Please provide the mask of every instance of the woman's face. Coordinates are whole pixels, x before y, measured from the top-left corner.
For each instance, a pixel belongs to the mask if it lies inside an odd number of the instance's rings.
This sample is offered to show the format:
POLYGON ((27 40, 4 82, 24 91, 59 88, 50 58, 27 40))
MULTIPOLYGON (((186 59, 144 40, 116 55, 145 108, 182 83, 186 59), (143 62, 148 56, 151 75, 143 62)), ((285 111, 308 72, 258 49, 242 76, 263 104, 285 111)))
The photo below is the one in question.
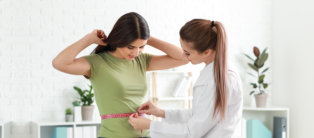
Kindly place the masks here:
POLYGON ((145 45, 147 44, 147 40, 139 39, 136 40, 130 44, 124 47, 118 48, 117 48, 115 52, 119 58, 128 60, 132 60, 136 57, 141 54, 144 49, 145 45))
POLYGON ((199 64, 205 62, 203 63, 209 64, 212 60, 213 62, 214 57, 214 53, 215 54, 213 50, 209 49, 204 51, 205 52, 200 53, 194 49, 191 47, 193 47, 193 43, 192 42, 188 42, 181 39, 180 38, 181 48, 182 48, 187 59, 193 64, 199 64))

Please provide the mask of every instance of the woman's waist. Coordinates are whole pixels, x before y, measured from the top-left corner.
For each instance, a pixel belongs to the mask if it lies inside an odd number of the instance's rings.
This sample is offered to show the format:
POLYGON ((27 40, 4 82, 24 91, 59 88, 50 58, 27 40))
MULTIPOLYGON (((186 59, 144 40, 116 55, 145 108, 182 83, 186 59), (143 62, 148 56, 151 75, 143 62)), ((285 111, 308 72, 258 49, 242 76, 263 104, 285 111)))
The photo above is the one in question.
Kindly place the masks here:
POLYGON ((124 102, 110 103, 105 103, 96 101, 100 115, 113 114, 131 113, 136 113, 139 108, 141 105, 141 103, 128 102, 124 102))
POLYGON ((127 136, 136 137, 145 136, 149 136, 149 131, 145 130, 141 133, 141 131, 137 130, 136 130, 129 124, 128 119, 129 118, 113 118, 109 119, 104 119, 101 121, 101 125, 99 133, 99 136, 111 137, 114 136, 118 137, 120 136, 129 137, 127 136))

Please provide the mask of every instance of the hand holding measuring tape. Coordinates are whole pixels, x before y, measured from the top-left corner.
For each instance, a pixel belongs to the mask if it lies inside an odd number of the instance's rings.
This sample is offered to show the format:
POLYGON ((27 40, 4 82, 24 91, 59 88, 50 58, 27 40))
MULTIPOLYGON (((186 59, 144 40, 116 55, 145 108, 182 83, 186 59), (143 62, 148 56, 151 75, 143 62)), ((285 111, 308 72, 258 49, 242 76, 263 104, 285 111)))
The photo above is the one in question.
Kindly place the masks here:
POLYGON ((139 108, 137 113, 132 114, 129 118, 129 123, 137 130, 149 129, 150 127, 151 120, 141 116, 138 116, 138 113, 144 114, 144 113, 149 115, 153 115, 159 117, 165 117, 165 112, 161 109, 160 109, 151 102, 149 101, 145 103, 139 108))

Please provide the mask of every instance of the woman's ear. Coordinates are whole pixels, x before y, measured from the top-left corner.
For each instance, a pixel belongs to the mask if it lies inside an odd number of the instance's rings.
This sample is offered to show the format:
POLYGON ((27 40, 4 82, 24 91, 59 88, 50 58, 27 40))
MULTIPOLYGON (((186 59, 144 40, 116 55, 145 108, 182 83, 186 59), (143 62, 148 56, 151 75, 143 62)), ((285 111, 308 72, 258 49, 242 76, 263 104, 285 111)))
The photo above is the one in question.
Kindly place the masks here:
POLYGON ((210 49, 208 49, 203 52, 205 56, 209 56, 212 55, 214 50, 210 49))

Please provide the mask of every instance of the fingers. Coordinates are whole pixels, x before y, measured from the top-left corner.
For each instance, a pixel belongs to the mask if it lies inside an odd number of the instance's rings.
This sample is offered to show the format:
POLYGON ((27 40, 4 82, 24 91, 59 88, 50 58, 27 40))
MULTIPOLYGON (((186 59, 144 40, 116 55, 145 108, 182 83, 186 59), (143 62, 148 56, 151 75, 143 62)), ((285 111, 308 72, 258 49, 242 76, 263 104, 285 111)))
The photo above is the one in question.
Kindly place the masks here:
POLYGON ((107 39, 106 38, 104 31, 100 30, 97 30, 97 37, 103 40, 107 39))
POLYGON ((147 110, 141 110, 138 112, 142 114, 146 114, 150 115, 149 111, 147 110))
POLYGON ((104 46, 108 45, 103 41, 106 40, 106 36, 104 32, 105 31, 99 30, 99 32, 97 34, 98 38, 100 38, 100 40, 99 44, 104 46))
POLYGON ((152 114, 152 110, 140 110, 139 113, 144 114, 151 115, 152 114))
POLYGON ((151 109, 148 108, 148 105, 147 108, 145 107, 138 111, 138 112, 142 114, 146 114, 151 115, 151 109))
POLYGON ((137 130, 138 129, 136 123, 136 118, 137 118, 135 113, 131 115, 130 114, 128 122, 130 123, 133 128, 137 130))
POLYGON ((129 118, 129 119, 133 119, 137 117, 134 116, 137 114, 134 113, 130 115, 129 118))
POLYGON ((136 114, 133 114, 129 116, 128 122, 133 126, 134 122, 134 115, 136 114))
POLYGON ((145 102, 138 110, 138 111, 142 110, 146 110, 149 109, 149 108, 151 104, 151 102, 149 101, 145 102))
POLYGON ((103 40, 99 40, 98 44, 102 46, 107 46, 107 42, 106 44, 103 40))
POLYGON ((149 109, 149 105, 144 105, 138 109, 138 111, 147 110, 149 109))

